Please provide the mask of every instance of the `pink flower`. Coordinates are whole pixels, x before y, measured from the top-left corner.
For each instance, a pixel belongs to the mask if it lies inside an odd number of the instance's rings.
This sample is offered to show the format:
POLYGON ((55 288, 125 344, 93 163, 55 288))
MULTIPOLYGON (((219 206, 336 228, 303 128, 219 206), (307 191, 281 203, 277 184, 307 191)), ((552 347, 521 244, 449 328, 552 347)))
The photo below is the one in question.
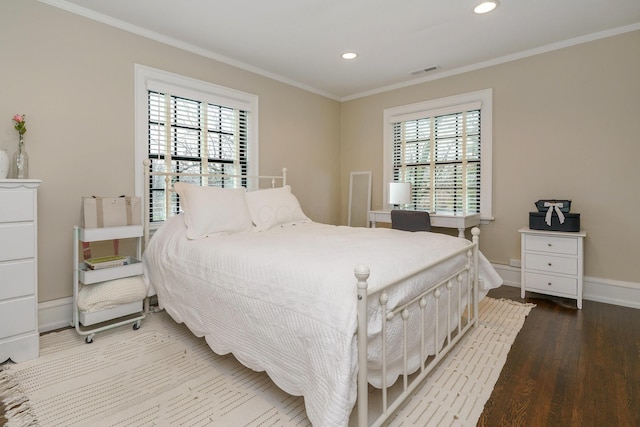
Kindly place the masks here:
POLYGON ((17 114, 13 116, 14 128, 18 131, 19 135, 23 135, 27 131, 26 126, 26 118, 25 120, 26 115, 22 114, 17 114))

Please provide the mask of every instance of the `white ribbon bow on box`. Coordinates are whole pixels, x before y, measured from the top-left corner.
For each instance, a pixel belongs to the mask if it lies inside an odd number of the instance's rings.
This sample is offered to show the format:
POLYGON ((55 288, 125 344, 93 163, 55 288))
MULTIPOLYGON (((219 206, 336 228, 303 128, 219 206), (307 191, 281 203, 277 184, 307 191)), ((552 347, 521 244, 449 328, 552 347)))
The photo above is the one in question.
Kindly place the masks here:
POLYGON ((550 225, 551 227, 552 213, 555 208, 555 210, 558 216, 561 225, 562 224, 563 224, 565 220, 565 216, 564 215, 560 209, 561 208, 563 207, 563 203, 558 203, 544 202, 544 207, 548 207, 549 208, 546 214, 545 221, 549 227, 550 225))

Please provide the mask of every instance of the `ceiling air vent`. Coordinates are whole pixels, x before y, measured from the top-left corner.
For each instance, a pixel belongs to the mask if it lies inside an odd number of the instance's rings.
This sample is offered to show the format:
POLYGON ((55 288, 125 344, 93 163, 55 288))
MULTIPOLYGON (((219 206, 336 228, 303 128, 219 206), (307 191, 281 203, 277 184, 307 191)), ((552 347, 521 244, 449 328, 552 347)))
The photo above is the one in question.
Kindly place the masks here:
POLYGON ((410 72, 411 75, 418 75, 436 70, 438 67, 439 66, 435 65, 433 66, 432 66, 415 70, 410 72))

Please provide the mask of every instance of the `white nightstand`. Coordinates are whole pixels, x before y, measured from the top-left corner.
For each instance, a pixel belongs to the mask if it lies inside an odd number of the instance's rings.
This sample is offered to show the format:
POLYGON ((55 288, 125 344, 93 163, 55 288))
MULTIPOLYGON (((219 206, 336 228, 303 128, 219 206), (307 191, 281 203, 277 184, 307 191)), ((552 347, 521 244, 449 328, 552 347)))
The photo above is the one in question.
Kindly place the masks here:
POLYGON ((29 179, 9 179, 0 181, 0 363, 10 358, 16 363, 37 358, 39 354, 39 337, 37 313, 38 293, 37 288, 37 190, 41 181, 29 179))
POLYGON ((534 292, 576 299, 578 309, 582 309, 583 279, 583 261, 584 257, 583 242, 586 236, 586 232, 565 232, 534 230, 527 228, 523 228, 519 230, 521 234, 521 297, 524 298, 526 290, 534 292))

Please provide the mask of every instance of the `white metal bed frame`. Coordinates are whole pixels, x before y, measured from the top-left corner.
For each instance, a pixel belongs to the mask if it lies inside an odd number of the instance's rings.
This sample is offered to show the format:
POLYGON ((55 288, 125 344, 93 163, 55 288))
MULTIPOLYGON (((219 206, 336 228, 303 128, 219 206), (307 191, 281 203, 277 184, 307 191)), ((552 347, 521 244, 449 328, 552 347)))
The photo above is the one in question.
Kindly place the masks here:
MULTIPOLYGON (((369 407, 369 395, 367 349, 368 344, 367 329, 368 298, 370 297, 367 280, 370 274, 369 266, 359 265, 354 268, 357 287, 357 309, 358 317, 357 326, 358 366, 357 393, 357 422, 359 427, 372 426, 379 426, 386 422, 436 366, 472 328, 478 326, 479 279, 478 275, 479 228, 472 228, 472 241, 465 247, 383 286, 377 292, 382 311, 387 314, 382 317, 381 342, 382 347, 381 406, 377 409, 369 407), (387 289, 462 254, 466 257, 466 263, 439 283, 431 286, 408 302, 393 309, 387 309, 388 296, 387 289), (386 339, 387 325, 396 315, 402 318, 402 333, 403 357, 401 390, 394 389, 386 382, 387 358, 386 339), (425 322, 427 299, 432 294, 436 301, 447 297, 446 312, 446 337, 441 348, 438 344, 439 336, 442 327, 439 323, 439 304, 435 304, 434 340, 436 349, 435 355, 427 356, 424 352, 426 331, 425 322), (420 310, 421 321, 420 334, 421 363, 418 371, 412 374, 408 373, 408 345, 407 334, 409 311, 414 306, 420 310), (452 298, 456 304, 454 308, 457 314, 457 328, 451 328, 452 298), (370 410, 377 414, 369 425, 370 410), (454 281, 458 282, 458 293, 454 296, 454 281), (466 307, 462 307, 463 296, 467 302, 466 307)), ((220 174, 200 174, 150 171, 150 160, 144 160, 145 175, 144 196, 144 227, 145 247, 150 237, 150 221, 149 208, 150 180, 152 176, 165 176, 166 194, 172 191, 172 178, 185 177, 208 178, 241 178, 258 182, 262 180, 271 180, 271 188, 275 187, 276 180, 282 180, 282 186, 286 185, 286 168, 282 168, 282 176, 255 176, 220 174)), ((165 197, 165 211, 167 219, 171 214, 170 197, 165 197)))
MULTIPOLYGON (((380 426, 392 415, 438 364, 472 327, 478 327, 478 309, 479 295, 478 264, 479 228, 472 228, 473 241, 466 247, 408 274, 392 283, 387 283, 379 292, 379 301, 383 311, 381 332, 382 358, 382 381, 381 392, 382 396, 380 413, 370 426, 380 426), (463 253, 466 257, 465 265, 440 282, 421 293, 408 302, 391 309, 386 308, 388 299, 387 290, 391 287, 455 257, 463 253), (398 315, 402 318, 403 369, 401 374, 402 380, 401 392, 389 402, 389 390, 392 386, 386 383, 387 356, 386 345, 387 323, 398 315), (435 355, 427 356, 424 351, 426 330, 425 323, 427 297, 431 295, 438 301, 443 297, 447 297, 446 312, 446 337, 441 349, 438 344, 441 325, 439 324, 440 308, 439 304, 435 304, 434 329, 435 355), (408 371, 408 351, 407 332, 409 312, 410 307, 418 307, 420 311, 420 367, 417 375, 410 375, 408 371), (458 282, 455 308, 458 315, 457 329, 452 328, 451 323, 452 295, 454 287, 454 281, 458 282), (466 307, 461 306, 466 291, 466 307)), ((369 403, 367 361, 367 338, 368 288, 367 281, 370 272, 368 266, 360 265, 355 268, 358 291, 358 327, 357 331, 358 347, 358 426, 369 426, 369 403)))

